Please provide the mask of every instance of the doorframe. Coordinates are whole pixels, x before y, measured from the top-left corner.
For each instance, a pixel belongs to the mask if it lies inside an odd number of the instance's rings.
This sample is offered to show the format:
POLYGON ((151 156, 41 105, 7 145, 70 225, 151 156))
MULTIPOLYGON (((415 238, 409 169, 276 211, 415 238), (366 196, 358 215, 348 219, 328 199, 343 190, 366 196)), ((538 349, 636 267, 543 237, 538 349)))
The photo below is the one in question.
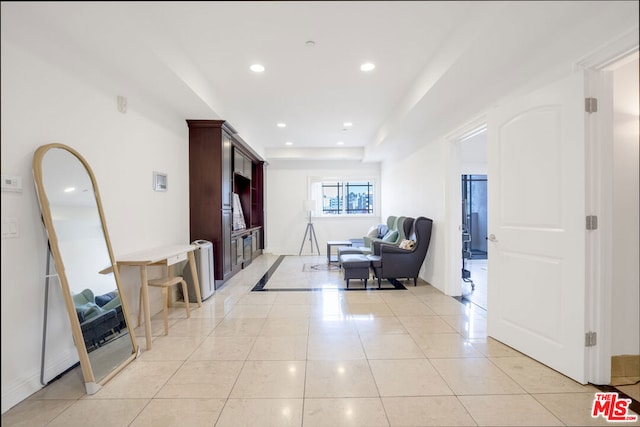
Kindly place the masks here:
POLYGON ((598 103, 598 113, 587 114, 586 124, 586 167, 587 177, 586 200, 586 215, 597 215, 598 225, 596 230, 587 231, 586 240, 587 250, 585 255, 587 268, 586 299, 587 329, 597 332, 597 344, 592 347, 586 347, 586 368, 588 381, 595 384, 609 384, 611 380, 611 367, 612 345, 611 338, 613 307, 612 293, 613 273, 613 195, 610 190, 613 185, 613 152, 614 148, 613 129, 614 124, 613 115, 613 72, 608 67, 638 52, 639 43, 638 32, 623 36, 605 48, 599 50, 576 63, 574 69, 585 71, 585 96, 596 98, 598 103))
POLYGON ((613 185, 613 150, 614 146, 613 133, 613 73, 606 68, 638 52, 640 41, 637 28, 622 35, 575 62, 573 69, 585 71, 585 96, 598 98, 598 113, 587 114, 585 134, 587 138, 585 144, 587 184, 586 191, 586 214, 598 216, 598 229, 586 232, 586 300, 586 327, 591 331, 597 332, 597 344, 592 347, 585 347, 586 379, 593 384, 609 384, 611 380, 611 364, 612 346, 611 337, 613 309, 612 305, 613 251, 613 195, 609 190, 613 185))
POLYGON ((445 252, 446 278, 444 291, 446 295, 461 296, 462 292, 462 261, 461 257, 462 249, 461 235, 462 229, 460 203, 462 199, 460 180, 461 174, 461 144, 467 139, 482 131, 486 132, 486 116, 483 114, 445 137, 446 148, 445 153, 448 174, 445 179, 445 209, 447 221, 445 241, 445 252))

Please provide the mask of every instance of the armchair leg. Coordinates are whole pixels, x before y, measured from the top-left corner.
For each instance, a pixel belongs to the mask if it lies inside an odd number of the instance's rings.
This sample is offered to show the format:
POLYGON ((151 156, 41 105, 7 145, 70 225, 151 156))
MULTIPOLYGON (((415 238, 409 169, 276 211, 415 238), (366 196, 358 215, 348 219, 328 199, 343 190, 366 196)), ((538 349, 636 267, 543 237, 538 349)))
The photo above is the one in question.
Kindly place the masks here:
POLYGON ((415 277, 414 280, 414 286, 417 286, 417 277, 415 277))
POLYGON ((346 286, 348 290, 349 287, 349 279, 346 279, 346 286))
POLYGON ((381 286, 381 279, 380 277, 376 278, 378 279, 378 287, 380 290, 381 286))

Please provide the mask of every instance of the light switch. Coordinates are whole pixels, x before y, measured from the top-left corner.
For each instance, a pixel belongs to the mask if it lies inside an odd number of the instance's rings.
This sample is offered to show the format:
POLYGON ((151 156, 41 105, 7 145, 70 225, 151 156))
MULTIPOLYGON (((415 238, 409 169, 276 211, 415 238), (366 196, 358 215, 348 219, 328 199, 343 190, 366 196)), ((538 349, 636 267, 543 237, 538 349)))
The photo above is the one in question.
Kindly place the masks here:
POLYGON ((2 223, 1 227, 2 231, 2 239, 14 238, 18 238, 19 236, 18 223, 17 219, 13 218, 2 218, 2 223))
POLYGON ((22 192, 22 178, 18 176, 1 175, 0 180, 1 178, 1 187, 2 191, 22 192))

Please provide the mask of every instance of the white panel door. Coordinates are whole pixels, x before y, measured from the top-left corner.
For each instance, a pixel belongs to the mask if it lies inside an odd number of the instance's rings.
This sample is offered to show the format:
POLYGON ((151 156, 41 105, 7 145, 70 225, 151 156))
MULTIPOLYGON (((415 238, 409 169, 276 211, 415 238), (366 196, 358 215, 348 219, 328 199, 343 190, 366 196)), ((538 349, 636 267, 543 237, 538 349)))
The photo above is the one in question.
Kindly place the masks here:
POLYGON ((581 383, 585 383, 585 189, 585 145, 584 74, 580 72, 497 108, 488 115, 489 235, 488 288, 488 332, 490 336, 506 344, 581 383))

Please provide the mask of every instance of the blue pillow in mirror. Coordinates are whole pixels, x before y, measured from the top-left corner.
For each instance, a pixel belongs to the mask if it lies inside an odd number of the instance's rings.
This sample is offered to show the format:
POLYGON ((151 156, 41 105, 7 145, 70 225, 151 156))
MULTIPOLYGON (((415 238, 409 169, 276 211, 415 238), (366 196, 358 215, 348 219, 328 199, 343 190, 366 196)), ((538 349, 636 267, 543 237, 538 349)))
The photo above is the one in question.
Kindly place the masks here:
POLYGON ((97 305, 102 306, 103 306, 114 299, 115 298, 119 296, 118 292, 115 290, 108 293, 101 295, 95 297, 95 301, 97 305))

